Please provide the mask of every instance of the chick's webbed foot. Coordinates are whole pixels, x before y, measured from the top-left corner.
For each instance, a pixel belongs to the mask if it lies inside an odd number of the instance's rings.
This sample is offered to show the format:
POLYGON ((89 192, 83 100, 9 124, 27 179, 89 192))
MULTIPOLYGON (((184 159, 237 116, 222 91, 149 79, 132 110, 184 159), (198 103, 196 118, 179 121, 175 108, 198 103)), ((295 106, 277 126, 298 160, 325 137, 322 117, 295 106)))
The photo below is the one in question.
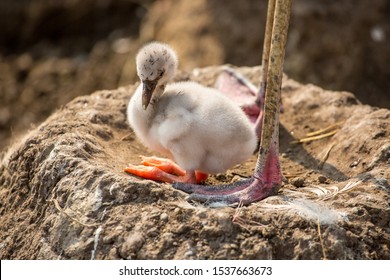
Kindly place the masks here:
POLYGON ((142 178, 157 181, 171 183, 177 182, 190 183, 194 183, 201 184, 207 179, 208 175, 204 173, 196 171, 194 172, 184 170, 171 160, 163 158, 153 157, 141 157, 141 165, 134 165, 130 164, 123 170, 130 174, 135 175, 142 178))
POLYGON ((169 159, 152 156, 151 157, 141 156, 141 164, 145 166, 155 167, 167 173, 174 175, 180 176, 184 176, 187 172, 184 170, 174 162, 173 161, 169 159))

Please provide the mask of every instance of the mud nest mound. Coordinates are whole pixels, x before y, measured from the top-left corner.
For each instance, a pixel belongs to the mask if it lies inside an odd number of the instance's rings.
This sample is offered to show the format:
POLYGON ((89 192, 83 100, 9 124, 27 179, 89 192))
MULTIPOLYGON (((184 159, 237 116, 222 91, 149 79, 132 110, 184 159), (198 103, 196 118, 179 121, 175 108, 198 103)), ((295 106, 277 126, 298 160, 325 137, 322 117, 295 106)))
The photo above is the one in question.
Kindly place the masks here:
MULTIPOLYGON (((288 180, 277 195, 245 207, 206 208, 186 201, 186 194, 173 189, 170 185, 141 179, 125 174, 123 170, 127 163, 139 163, 139 155, 154 154, 137 141, 127 123, 126 116, 126 105, 137 84, 113 90, 98 91, 90 95, 78 97, 56 112, 38 127, 27 134, 2 155, 0 170, 0 259, 325 259, 390 259, 390 189, 388 184, 390 156, 390 111, 363 105, 350 93, 326 91, 313 85, 302 85, 284 76, 282 95, 285 111, 281 116, 280 139, 280 156, 283 173, 288 180), (292 143, 313 131, 325 128, 333 124, 331 136, 299 144, 292 143)), ((256 159, 255 155, 249 161, 223 174, 212 176, 208 184, 233 181, 252 174, 256 159)), ((178 75, 177 80, 191 79, 211 87, 222 67, 199 69, 178 75)), ((258 85, 261 74, 260 67, 236 69, 258 85)))

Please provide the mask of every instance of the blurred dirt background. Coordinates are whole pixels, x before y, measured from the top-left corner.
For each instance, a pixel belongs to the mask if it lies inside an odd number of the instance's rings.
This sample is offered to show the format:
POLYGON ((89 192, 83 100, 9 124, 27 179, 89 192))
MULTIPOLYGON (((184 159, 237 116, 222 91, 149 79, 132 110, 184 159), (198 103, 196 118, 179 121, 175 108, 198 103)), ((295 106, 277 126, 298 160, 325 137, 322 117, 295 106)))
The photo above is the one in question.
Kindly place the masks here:
MULTIPOLYGON (((260 64, 267 1, 255 0, 232 1, 202 0, 187 1, 175 0, 66 0, 60 1, 26 0, 12 1, 0 0, 0 151, 21 134, 41 122, 54 111, 75 97, 88 94, 99 89, 112 89, 135 82, 134 54, 143 43, 152 40, 160 40, 171 44, 178 50, 181 61, 180 69, 187 70, 199 67, 229 63, 239 66, 243 65, 252 66, 260 64)), ((325 0, 294 0, 293 11, 286 58, 285 71, 290 77, 304 83, 313 83, 327 89, 351 91, 365 104, 386 108, 390 108, 390 51, 390 2, 386 0, 329 1, 325 0)))

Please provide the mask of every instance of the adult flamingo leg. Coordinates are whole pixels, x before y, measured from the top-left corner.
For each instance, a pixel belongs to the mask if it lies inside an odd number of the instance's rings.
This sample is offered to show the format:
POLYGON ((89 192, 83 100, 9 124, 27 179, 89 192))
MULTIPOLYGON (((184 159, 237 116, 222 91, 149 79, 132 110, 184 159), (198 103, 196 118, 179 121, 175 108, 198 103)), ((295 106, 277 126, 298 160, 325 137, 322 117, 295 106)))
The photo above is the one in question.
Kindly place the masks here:
POLYGON ((215 186, 202 186, 190 184, 176 183, 172 185, 176 188, 182 190, 191 194, 188 199, 205 203, 221 203, 226 205, 240 203, 246 205, 265 198, 276 193, 280 187, 282 178, 279 159, 279 124, 280 102, 280 93, 282 80, 284 56, 288 30, 291 6, 291 0, 269 0, 268 17, 272 15, 272 28, 266 28, 267 35, 271 38, 265 87, 264 114, 261 127, 261 140, 258 158, 254 174, 248 179, 231 184, 215 186), (274 12, 271 11, 274 6, 274 12))

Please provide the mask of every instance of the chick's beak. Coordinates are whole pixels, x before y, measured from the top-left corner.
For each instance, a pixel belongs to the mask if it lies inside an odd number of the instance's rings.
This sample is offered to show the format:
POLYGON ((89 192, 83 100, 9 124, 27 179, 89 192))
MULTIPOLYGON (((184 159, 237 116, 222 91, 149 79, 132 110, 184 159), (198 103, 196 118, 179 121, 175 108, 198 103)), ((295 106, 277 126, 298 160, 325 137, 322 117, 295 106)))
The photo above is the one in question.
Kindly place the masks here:
POLYGON ((152 96, 157 84, 157 80, 153 81, 148 80, 144 80, 143 82, 142 80, 143 85, 142 100, 142 105, 144 110, 146 110, 150 102, 152 96))

